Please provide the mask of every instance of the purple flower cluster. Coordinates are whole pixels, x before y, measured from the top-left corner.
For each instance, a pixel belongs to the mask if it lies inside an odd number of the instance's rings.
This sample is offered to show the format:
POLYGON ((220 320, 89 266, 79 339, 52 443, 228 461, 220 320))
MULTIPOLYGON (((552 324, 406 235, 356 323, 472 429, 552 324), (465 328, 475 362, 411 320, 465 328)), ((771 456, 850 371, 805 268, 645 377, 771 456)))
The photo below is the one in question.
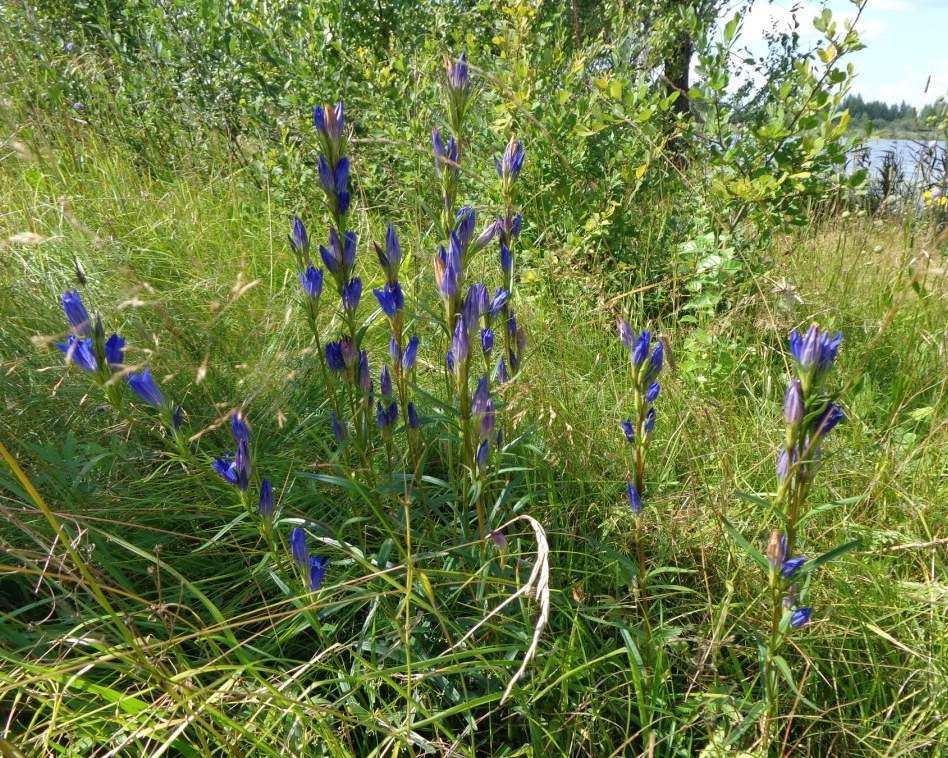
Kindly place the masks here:
POLYGON ((299 567, 306 575, 309 591, 314 592, 320 589, 328 567, 329 562, 328 558, 321 556, 311 556, 308 550, 306 532, 300 527, 295 527, 291 533, 290 542, 291 555, 299 567))

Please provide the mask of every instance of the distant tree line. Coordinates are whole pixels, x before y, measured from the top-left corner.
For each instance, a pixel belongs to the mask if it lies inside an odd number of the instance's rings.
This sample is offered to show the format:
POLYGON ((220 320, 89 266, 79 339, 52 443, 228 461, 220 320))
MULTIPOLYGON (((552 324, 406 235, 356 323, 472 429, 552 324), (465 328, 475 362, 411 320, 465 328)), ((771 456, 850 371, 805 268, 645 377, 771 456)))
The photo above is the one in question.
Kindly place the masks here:
POLYGON ((847 108, 854 122, 861 122, 870 121, 877 125, 897 125, 909 127, 919 124, 924 124, 927 118, 936 114, 936 103, 925 105, 920 111, 904 101, 898 104, 891 104, 876 100, 865 101, 862 96, 858 94, 849 96, 842 102, 842 107, 847 108))

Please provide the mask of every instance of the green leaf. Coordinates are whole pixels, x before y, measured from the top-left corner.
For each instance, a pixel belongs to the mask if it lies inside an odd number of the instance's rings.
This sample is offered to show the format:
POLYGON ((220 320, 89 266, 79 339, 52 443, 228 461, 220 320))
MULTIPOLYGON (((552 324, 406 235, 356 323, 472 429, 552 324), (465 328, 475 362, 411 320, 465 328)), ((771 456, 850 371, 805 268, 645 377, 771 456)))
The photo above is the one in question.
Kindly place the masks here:
POLYGON ((726 519, 722 518, 722 524, 724 528, 735 542, 765 571, 769 571, 769 563, 766 557, 761 552, 751 545, 749 541, 726 519))
POLYGON ((807 561, 800 570, 801 574, 809 573, 823 565, 842 556, 846 553, 860 546, 860 540, 854 540, 847 543, 840 545, 815 559, 811 561, 807 561))

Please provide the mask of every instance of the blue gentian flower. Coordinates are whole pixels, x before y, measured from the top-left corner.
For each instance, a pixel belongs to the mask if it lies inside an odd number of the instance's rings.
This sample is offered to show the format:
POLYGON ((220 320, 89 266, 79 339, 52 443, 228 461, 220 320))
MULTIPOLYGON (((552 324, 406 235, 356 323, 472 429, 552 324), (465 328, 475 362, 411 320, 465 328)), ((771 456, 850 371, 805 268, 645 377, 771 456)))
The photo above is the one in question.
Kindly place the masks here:
POLYGON ((330 227, 329 234, 329 248, 320 246, 320 254, 325 266, 334 276, 339 274, 343 267, 343 260, 342 245, 337 232, 334 227, 330 227))
POLYGON ((341 423, 335 410, 331 410, 330 412, 332 423, 332 427, 334 435, 338 443, 342 443, 347 436, 348 432, 347 428, 347 424, 344 420, 341 423))
POLYGON ((347 336, 343 336, 341 339, 341 352, 346 368, 351 368, 357 365, 357 362, 359 357, 356 346, 351 337, 347 336))
POLYGON ((448 84, 450 89, 457 93, 462 94, 466 93, 469 86, 469 80, 466 53, 462 52, 459 58, 455 61, 448 61, 446 65, 447 69, 448 84))
POLYGON ((486 328, 481 331, 481 340, 482 350, 485 355, 488 355, 492 349, 494 344, 494 334, 493 329, 486 328))
POLYGON ((361 351, 359 355, 359 367, 358 376, 360 389, 367 395, 372 392, 372 384, 370 376, 369 364, 366 351, 361 351))
POLYGON ((384 251, 377 243, 375 248, 379 262, 386 274, 389 284, 395 283, 401 263, 401 255, 400 244, 393 224, 389 222, 386 234, 385 247, 384 251))
POLYGON ((629 482, 627 488, 627 492, 630 508, 635 516, 639 516, 642 512, 642 502, 640 494, 635 486, 632 482, 629 482))
POLYGON ((635 440, 635 433, 634 426, 630 420, 623 420, 620 425, 624 433, 626 439, 629 444, 634 444, 635 440))
POLYGON ((297 527, 292 530, 290 540, 291 552, 292 556, 296 562, 301 568, 307 566, 309 558, 305 531, 301 527, 297 527))
POLYGON ((327 364, 331 370, 342 372, 346 370, 347 366, 344 360, 341 341, 334 341, 326 344, 325 351, 327 364))
POLYGON ((392 361, 394 363, 401 361, 401 352, 396 337, 393 331, 390 336, 389 350, 389 354, 392 361))
POLYGON ((501 242, 500 247, 500 257, 502 270, 505 277, 509 279, 512 273, 512 259, 510 251, 508 247, 505 243, 501 242))
POLYGON ((420 425, 420 421, 415 404, 410 402, 407 409, 408 423, 409 427, 413 430, 417 430, 420 425))
POLYGON ((344 310, 352 314, 357 308, 361 299, 362 287, 362 283, 361 278, 355 277, 343 286, 342 291, 342 301, 344 310))
POLYGON ((792 629, 797 629, 808 623, 812 614, 814 609, 811 607, 797 608, 792 614, 791 617, 790 625, 792 629))
POLYGON ((177 406, 172 414, 171 424, 173 431, 178 431, 181 427, 183 423, 182 410, 181 406, 177 406))
POLYGON ((56 343, 57 347, 66 354, 66 358, 67 364, 71 361, 87 372, 94 372, 98 366, 95 357, 91 338, 82 339, 70 334, 65 343, 56 343))
POLYGON ((791 331, 789 343, 792 356, 805 372, 815 368, 817 376, 827 371, 835 360, 842 338, 841 331, 831 337, 829 332, 822 332, 816 324, 812 324, 804 337, 800 337, 796 330, 791 331))
POLYGON ((390 318, 394 318, 397 311, 404 308, 404 297, 399 283, 397 281, 393 283, 384 285, 383 290, 373 289, 375 295, 383 312, 390 318))
POLYGON ((804 414, 804 401, 801 383, 798 379, 793 379, 787 389, 783 409, 785 421, 788 426, 794 426, 798 424, 802 421, 804 414))
POLYGON ((313 115, 313 122, 320 135, 328 144, 338 149, 343 135, 345 122, 343 103, 338 101, 334 108, 328 105, 324 106, 314 106, 313 115))
POLYGON ((828 403, 824 409, 815 420, 813 429, 821 438, 827 436, 835 427, 839 422, 845 419, 845 415, 839 406, 834 403, 828 403))
POLYGON ((441 245, 434 259, 434 269, 437 287, 442 297, 446 299, 453 299, 458 290, 462 268, 460 257, 460 242, 452 231, 451 242, 447 250, 441 245))
POLYGON ((784 561, 781 568, 782 576, 785 578, 790 578, 805 564, 807 559, 803 557, 798 557, 794 558, 791 558, 784 561))
POLYGON ((393 389, 390 371, 387 365, 383 365, 380 374, 380 392, 383 396, 388 397, 392 395, 393 389))
POLYGON ((259 512, 262 517, 267 518, 272 517, 274 510, 274 501, 272 485, 268 478, 263 478, 261 484, 259 502, 259 512))
POLYGON ((91 321, 89 315, 84 306, 78 291, 74 289, 63 294, 61 299, 63 308, 71 329, 76 335, 89 337, 91 334, 91 321))
POLYGON ((249 426, 246 422, 245 418, 238 412, 234 412, 231 417, 232 425, 232 433, 235 441, 239 443, 243 441, 249 444, 250 440, 250 433, 249 426))
POLYGON ((508 379, 508 373, 505 361, 503 357, 499 359, 497 370, 498 380, 501 384, 507 383, 508 379))
POLYGON ((511 183, 517 179, 522 169, 524 158, 524 151, 522 141, 511 138, 505 149, 502 159, 494 159, 498 177, 502 180, 511 183))
POLYGON ((215 458, 212 464, 212 468, 224 478, 229 484, 237 484, 238 479, 236 462, 231 462, 229 454, 226 454, 222 457, 215 458))
POLYGON ((249 443, 246 439, 241 439, 238 443, 235 459, 235 463, 237 479, 236 484, 241 491, 246 491, 249 485, 250 466, 249 443))
POLYGON ((124 363, 124 358, 125 340, 117 334, 112 334, 105 343, 105 355, 107 363, 113 371, 120 369, 124 363))
POLYGON ((637 368, 641 367, 648 356, 651 340, 651 333, 647 330, 643 330, 639 335, 637 340, 633 348, 632 357, 633 365, 637 368))
POLYGON ((133 374, 128 377, 128 384, 135 393, 145 404, 158 408, 165 402, 162 394, 151 375, 150 369, 146 367, 141 374, 133 374))
POLYGON ((414 366, 416 362, 419 343, 419 338, 416 336, 412 336, 409 340, 402 357, 402 367, 406 372, 411 370, 414 366))
POLYGON ((323 581, 329 563, 328 558, 320 556, 316 557, 309 557, 309 571, 308 578, 310 591, 315 592, 319 590, 323 581))
POLYGON ((501 312, 509 297, 509 292, 502 288, 498 288, 495 293, 491 301, 487 310, 488 319, 494 320, 501 312))
POLYGON ((323 286, 323 270, 310 265, 305 271, 299 273, 299 278, 304 294, 312 300, 318 300, 322 292, 323 286))
POLYGON ((453 171, 456 174, 458 170, 456 166, 458 162, 458 151, 456 141, 454 137, 450 136, 446 146, 438 129, 434 129, 432 133, 432 145, 436 170, 440 177, 445 170, 453 171))
POLYGON ((663 345, 660 340, 656 345, 650 359, 648 370, 646 373, 646 381, 650 382, 661 373, 663 365, 663 345))
POLYGON ((512 220, 511 227, 511 235, 513 239, 518 238, 521 232, 523 219, 521 214, 517 214, 512 220))
POLYGON ((779 482, 781 483, 786 480, 789 473, 789 460, 786 448, 782 448, 779 453, 776 466, 777 477, 779 482))
POLYGON ((396 401, 392 401, 386 409, 381 402, 377 402, 377 424, 382 431, 387 430, 396 424, 398 419, 398 409, 396 401))
POLYGON ((660 384, 658 381, 654 381, 648 388, 644 394, 644 397, 647 403, 651 404, 656 400, 659 394, 660 390, 660 384))
POLYGON ((455 370, 455 362, 453 350, 449 349, 446 354, 446 364, 449 371, 454 372, 455 370))

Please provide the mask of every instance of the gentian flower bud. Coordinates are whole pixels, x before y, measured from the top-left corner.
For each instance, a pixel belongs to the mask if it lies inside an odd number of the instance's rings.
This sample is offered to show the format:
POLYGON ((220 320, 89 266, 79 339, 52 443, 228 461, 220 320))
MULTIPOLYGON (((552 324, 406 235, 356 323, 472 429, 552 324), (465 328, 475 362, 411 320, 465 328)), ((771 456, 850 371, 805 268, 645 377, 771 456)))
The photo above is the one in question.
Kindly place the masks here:
POLYGON ((456 141, 454 137, 450 136, 446 146, 440 132, 437 128, 432 131, 432 145, 435 161, 435 165, 438 176, 441 177, 446 169, 456 175, 458 170, 455 164, 458 162, 458 153, 456 141))
POLYGON ((329 234, 329 249, 320 246, 320 254, 325 266, 334 276, 339 274, 343 267, 342 245, 337 232, 334 227, 330 227, 329 234))
POLYGON ((640 334, 633 348, 632 357, 633 365, 637 368, 641 367, 648 356, 651 340, 651 333, 647 330, 643 330, 640 334))
POLYGON ((492 329, 486 328, 481 331, 481 340, 482 350, 485 356, 489 354, 493 347, 494 343, 494 333, 492 329))
POLYGON ((347 272, 351 271, 354 267, 355 263, 357 238, 356 234, 352 231, 347 231, 345 235, 345 241, 343 253, 343 261, 347 272))
POLYGON ((306 533, 301 527, 297 527, 292 530, 290 539, 291 553, 293 558, 300 567, 305 567, 308 563, 308 551, 306 541, 306 533))
POLYGON ((488 385, 488 378, 485 373, 479 381, 472 399, 471 411, 472 415, 477 416, 483 414, 487 409, 487 405, 490 399, 488 385))
POLYGON ((620 338, 626 348, 631 350, 636 340, 635 332, 625 320, 620 317, 617 320, 617 327, 620 338))
POLYGON ((317 269, 310 264, 305 271, 299 273, 299 278, 304 294, 309 298, 314 301, 318 300, 322 292, 323 286, 323 269, 317 269))
POLYGON ((515 314, 512 308, 509 312, 507 323, 507 331, 510 336, 515 336, 517 332, 517 322, 515 314))
POLYGON ((414 403, 409 402, 407 411, 408 419, 408 425, 413 430, 417 430, 420 425, 420 420, 414 403))
POLYGON ((646 415, 643 427, 643 434, 647 436, 651 435, 654 429, 656 418, 656 413, 654 407, 650 407, 646 415))
POLYGON ((486 468, 489 450, 489 446, 487 440, 482 440, 477 448, 476 457, 476 464, 478 468, 482 470, 486 468))
POLYGON ((344 309, 349 313, 353 313, 357 308, 361 299, 362 287, 361 278, 356 277, 344 284, 342 290, 342 301, 344 309))
POLYGON ((335 176, 332 168, 326 159, 323 155, 319 155, 318 160, 318 174, 321 186, 325 193, 331 197, 335 197, 335 176))
POLYGON ((177 406, 174 411, 172 415, 171 423, 173 431, 178 431, 181 427, 183 423, 182 412, 181 406, 177 406))
POLYGON ((508 278, 512 275, 512 259, 510 251, 507 245, 501 242, 500 247, 500 257, 502 270, 505 277, 508 278))
POLYGON ((785 421, 788 426, 795 426, 801 422, 804 415, 804 402, 802 388, 799 379, 793 379, 788 388, 785 395, 785 400, 783 408, 785 421))
POLYGON ((401 261, 401 257, 400 244, 393 224, 389 222, 386 235, 385 249, 383 250, 377 243, 375 246, 376 253, 380 263, 386 274, 388 283, 392 285, 396 281, 401 261))
POLYGON ((361 351, 359 355, 359 371, 358 375, 359 379, 359 385, 362 392, 368 395, 372 390, 372 384, 370 376, 369 365, 366 351, 361 351))
POLYGON ((766 556, 772 569, 776 570, 782 567, 786 558, 786 539, 784 534, 779 530, 773 530, 766 550, 766 556))
POLYGON ((414 366, 416 362, 419 342, 418 336, 412 336, 409 340, 402 357, 402 367, 406 372, 411 370, 414 366))
POLYGON ((495 428, 496 414, 492 400, 488 399, 486 405, 481 421, 479 433, 482 440, 487 440, 492 435, 495 428))
POLYGON ((393 363, 401 361, 401 353, 394 332, 390 334, 389 354, 393 363))
POLYGON ((332 423, 332 427, 334 435, 338 443, 342 443, 347 436, 348 433, 346 421, 340 422, 335 410, 331 410, 330 412, 332 423))
POLYGON ((272 517, 274 510, 274 501, 272 485, 268 478, 264 478, 261 482, 259 501, 259 512, 261 516, 268 519, 272 517))
POLYGON ((78 291, 74 289, 63 294, 62 299, 62 305, 70 327, 76 335, 90 337, 92 324, 89 315, 84 306, 78 291))
POLYGON ((388 415, 381 402, 377 400, 376 415, 376 422, 380 430, 385 431, 389 428, 388 415))
POLYGON ((804 608, 799 608, 793 612, 791 616, 790 627, 793 629, 797 629, 808 623, 813 612, 813 607, 806 607, 804 608))
POLYGON ((232 423, 232 434, 236 442, 240 443, 241 441, 250 442, 250 433, 249 426, 246 422, 245 418, 238 412, 234 412, 231 417, 232 423))
POLYGON ((462 52, 457 61, 446 61, 448 84, 449 88, 458 93, 465 93, 469 87, 468 69, 467 64, 466 53, 462 52))
POLYGON ((789 460, 786 448, 782 448, 779 453, 776 465, 776 470, 778 481, 778 483, 783 483, 786 479, 789 473, 789 460))
POLYGON ((470 347, 469 342, 468 331, 462 318, 457 323, 454 332, 451 351, 453 360, 456 364, 464 365, 468 361, 470 347))
POLYGON ((236 484, 241 491, 246 491, 249 485, 250 466, 249 445, 246 439, 241 439, 238 443, 235 459, 237 478, 236 484))
POLYGON ((151 375, 150 369, 146 367, 141 374, 134 374, 128 377, 128 385, 145 404, 158 408, 165 402, 162 394, 151 375))
POLYGON ((383 290, 375 289, 373 291, 383 312, 390 318, 395 318, 396 312, 404 308, 404 297, 399 283, 395 281, 396 282, 384 285, 383 290))
POLYGON ((383 365, 380 374, 380 391, 383 396, 387 397, 391 396, 393 390, 391 376, 389 369, 387 365, 383 365))
POLYGON ((623 431, 625 436, 628 443, 634 444, 635 440, 635 432, 633 424, 630 420, 623 420, 620 425, 623 431))
POLYGON ((329 563, 328 558, 320 556, 316 557, 309 557, 309 567, 308 582, 310 591, 315 592, 319 590, 324 579, 329 563))
POLYGON ((518 238, 521 232, 522 226, 522 214, 518 214, 512 219, 511 230, 511 234, 513 239, 518 238))
POLYGON ((498 226, 498 221, 496 220, 486 226, 474 242, 474 247, 476 251, 484 248, 489 244, 496 234, 498 226))
POLYGON ((230 461, 230 456, 226 453, 223 457, 219 457, 214 460, 211 467, 226 481, 231 484, 237 484, 238 479, 236 463, 230 461))
POLYGON ((507 184, 511 184, 518 178, 523 166, 524 158, 524 151, 522 141, 511 138, 506 147, 502 159, 495 158, 495 165, 499 178, 507 184))
POLYGON ((505 361, 502 356, 499 360, 497 369, 498 381, 502 384, 508 383, 508 373, 505 361))
POLYGON ((359 357, 356 346, 351 337, 347 336, 341 337, 341 352, 344 363, 346 369, 356 366, 359 357))
POLYGON ((465 324, 465 328, 470 332, 476 329, 481 311, 481 299, 480 294, 485 292, 485 302, 486 300, 486 288, 481 284, 474 284, 468 290, 462 304, 461 317, 461 321, 465 324))
POLYGON ((292 249, 295 254, 301 257, 308 257, 309 253, 310 245, 306 228, 300 218, 296 215, 293 216, 292 233, 288 238, 292 249))
POLYGON ((455 362, 453 350, 449 349, 446 354, 446 364, 449 371, 454 372, 455 370, 455 362))
POLYGON ((648 388, 644 394, 644 397, 647 403, 651 404, 656 400, 659 394, 660 390, 660 384, 658 381, 654 381, 648 388))
POLYGON ((640 494, 635 486, 632 482, 629 482, 627 488, 627 492, 630 508, 635 516, 641 515, 642 511, 642 502, 640 494))
POLYGON ((476 223, 476 216, 474 208, 468 206, 464 206, 457 211, 456 218, 456 232, 461 244, 462 250, 467 250, 473 236, 476 223))
POLYGON ((497 317, 501 312, 509 297, 509 292, 499 287, 496 291, 494 296, 490 303, 488 310, 488 317, 491 321, 497 317))

